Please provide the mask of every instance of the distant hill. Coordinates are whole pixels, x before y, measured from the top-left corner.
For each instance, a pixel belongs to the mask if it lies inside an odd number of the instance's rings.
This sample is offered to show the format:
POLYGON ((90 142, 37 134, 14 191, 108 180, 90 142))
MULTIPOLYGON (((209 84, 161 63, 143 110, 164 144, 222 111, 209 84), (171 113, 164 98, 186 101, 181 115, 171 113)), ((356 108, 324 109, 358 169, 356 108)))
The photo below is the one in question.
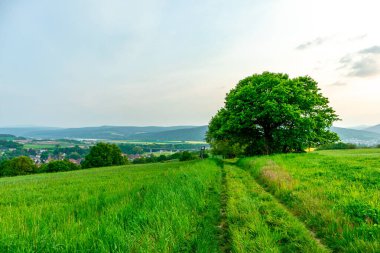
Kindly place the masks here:
MULTIPOLYGON (((45 139, 92 139, 115 140, 155 141, 204 141, 207 128, 207 126, 174 126, 168 127, 148 126, 144 127, 132 126, 103 126, 99 127, 67 128, 0 128, 0 134, 7 134, 32 138, 45 139)), ((347 128, 333 127, 330 129, 337 133, 343 142, 364 145, 373 145, 380 144, 380 125, 376 125, 365 130, 359 130, 347 128)))
POLYGON ((16 136, 9 134, 0 134, 0 138, 16 138, 16 136))
POLYGON ((336 127, 333 127, 330 129, 334 132, 336 132, 343 142, 350 143, 352 143, 362 145, 372 145, 379 144, 380 142, 380 133, 370 132, 371 131, 357 130, 353 129, 336 127))
POLYGON ((33 132, 37 132, 42 131, 40 132, 54 130, 58 130, 61 128, 45 127, 11 127, 9 128, 0 128, 0 134, 8 134, 17 136, 21 136, 30 137, 29 134, 29 133, 33 132))
POLYGON ((380 124, 370 127, 364 129, 365 131, 374 132, 380 134, 380 124))
POLYGON ((62 139, 66 138, 71 139, 95 139, 118 140, 140 140, 144 141, 148 140, 173 141, 183 141, 181 140, 198 141, 203 140, 207 126, 198 127, 194 126, 175 126, 167 127, 149 126, 145 127, 129 126, 103 126, 99 127, 67 128, 0 128, 0 134, 10 134, 32 138, 47 139, 62 139))
POLYGON ((371 127, 367 125, 356 125, 358 126, 349 127, 349 129, 362 130, 366 130, 364 129, 371 127))
POLYGON ((9 134, 0 134, 0 140, 12 140, 16 139, 16 136, 9 134))
POLYGON ((178 141, 204 141, 205 139, 205 135, 208 128, 207 126, 199 126, 201 127, 196 127, 184 129, 180 129, 165 131, 158 132, 148 133, 137 134, 129 136, 130 139, 134 139, 144 141, 163 141, 167 140, 178 141))

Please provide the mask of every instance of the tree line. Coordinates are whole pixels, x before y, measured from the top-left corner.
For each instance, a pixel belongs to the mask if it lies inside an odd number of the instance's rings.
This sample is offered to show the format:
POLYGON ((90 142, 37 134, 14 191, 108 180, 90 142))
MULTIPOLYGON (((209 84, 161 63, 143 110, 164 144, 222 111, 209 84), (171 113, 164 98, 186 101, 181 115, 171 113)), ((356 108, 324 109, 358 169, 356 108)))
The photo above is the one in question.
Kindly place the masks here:
MULTIPOLYGON (((85 157, 84 161, 79 165, 71 162, 67 159, 63 160, 54 160, 40 166, 37 166, 32 159, 26 156, 21 156, 10 159, 2 159, 0 162, 0 176, 14 176, 32 174, 37 173, 58 172, 92 168, 97 167, 104 167, 122 165, 131 164, 127 157, 123 156, 120 148, 116 144, 98 143, 91 147, 89 152, 85 157)), ((198 158, 198 153, 185 151, 184 152, 180 152, 169 155, 152 156, 137 158, 132 161, 133 164, 163 162, 171 160, 176 160, 183 161, 192 160, 198 158)))

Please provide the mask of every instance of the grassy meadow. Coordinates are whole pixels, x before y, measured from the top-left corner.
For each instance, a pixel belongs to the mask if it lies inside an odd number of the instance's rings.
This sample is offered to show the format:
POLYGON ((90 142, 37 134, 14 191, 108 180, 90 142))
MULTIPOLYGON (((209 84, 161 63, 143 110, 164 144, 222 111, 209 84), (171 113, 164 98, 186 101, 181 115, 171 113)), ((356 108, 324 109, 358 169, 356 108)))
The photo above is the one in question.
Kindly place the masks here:
POLYGON ((318 241, 314 239, 311 233, 305 228, 304 224, 291 215, 277 200, 268 193, 257 183, 252 179, 249 173, 237 167, 231 166, 225 166, 229 196, 227 203, 227 213, 231 242, 231 247, 233 252, 329 252, 318 241))
POLYGON ((307 153, 251 157, 233 161, 211 160, 134 165, 100 168, 50 174, 41 174, 0 179, 0 252, 240 252, 380 252, 380 149, 362 149, 363 150, 317 151, 307 153))
POLYGON ((210 160, 198 162, 174 163, 140 165, 102 168, 51 174, 43 174, 0 179, 0 252, 195 252, 214 252, 218 251, 220 187, 221 173, 215 162, 210 160))
POLYGON ((312 231, 327 247, 336 252, 380 252, 380 149, 363 149, 361 150, 321 151, 304 154, 295 154, 266 156, 255 158, 248 158, 240 160, 239 165, 251 174, 253 178, 278 200, 312 231))

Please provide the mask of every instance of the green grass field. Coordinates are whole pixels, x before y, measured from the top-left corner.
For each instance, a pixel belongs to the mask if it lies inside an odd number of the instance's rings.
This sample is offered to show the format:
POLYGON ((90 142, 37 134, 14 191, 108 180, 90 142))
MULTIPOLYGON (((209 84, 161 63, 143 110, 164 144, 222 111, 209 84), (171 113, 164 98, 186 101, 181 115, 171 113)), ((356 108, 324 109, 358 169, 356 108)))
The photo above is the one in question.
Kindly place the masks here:
POLYGON ((329 248, 337 252, 380 252, 380 149, 364 149, 362 150, 322 151, 306 154, 277 155, 266 157, 241 159, 240 165, 244 168, 269 192, 277 199, 313 232, 329 248))
POLYGON ((227 207, 227 214, 233 252, 328 252, 323 246, 319 244, 301 222, 294 217, 273 197, 251 178, 248 172, 236 167, 230 166, 226 166, 227 181, 229 196, 227 207))
POLYGON ((56 145, 54 144, 25 144, 24 147, 26 149, 55 149, 56 147, 56 145))
POLYGON ((217 239, 218 235, 220 185, 221 175, 220 170, 213 161, 142 165, 102 168, 62 173, 34 175, 0 179, 0 252, 195 252, 217 252, 219 248, 217 239))
POLYGON ((0 179, 0 252, 222 252, 380 252, 380 149, 364 149, 360 150, 323 151, 300 154, 277 155, 246 158, 235 161, 223 161, 212 160, 148 164, 101 168, 51 174, 42 174, 0 179))

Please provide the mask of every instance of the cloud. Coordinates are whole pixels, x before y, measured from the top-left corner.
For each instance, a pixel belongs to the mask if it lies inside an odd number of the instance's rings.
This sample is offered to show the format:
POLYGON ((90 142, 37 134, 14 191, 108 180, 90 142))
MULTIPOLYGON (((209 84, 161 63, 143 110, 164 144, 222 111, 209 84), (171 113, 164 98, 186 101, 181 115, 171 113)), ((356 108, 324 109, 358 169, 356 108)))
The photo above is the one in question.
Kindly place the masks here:
POLYGON ((345 86, 348 84, 346 83, 341 81, 337 81, 329 85, 332 86, 345 86))
POLYGON ((349 54, 339 59, 340 69, 346 70, 346 76, 355 77, 367 77, 376 75, 380 73, 379 59, 378 55, 380 55, 380 46, 373 46, 361 50, 353 54, 349 54))
POLYGON ((361 54, 380 54, 380 46, 373 46, 368 48, 367 48, 360 51, 358 52, 361 54))
POLYGON ((366 77, 375 75, 379 73, 379 67, 376 60, 372 58, 369 57, 363 58, 351 64, 351 71, 348 76, 366 77))
POLYGON ((350 41, 354 41, 361 40, 367 37, 367 34, 363 34, 361 35, 357 35, 359 36, 352 37, 348 39, 350 41))
POLYGON ((349 55, 347 55, 343 57, 339 60, 339 64, 340 63, 344 65, 346 65, 351 62, 352 62, 352 57, 349 55))
POLYGON ((296 49, 299 50, 303 50, 320 45, 326 41, 327 39, 328 38, 323 38, 319 37, 311 41, 306 42, 297 46, 296 49))

